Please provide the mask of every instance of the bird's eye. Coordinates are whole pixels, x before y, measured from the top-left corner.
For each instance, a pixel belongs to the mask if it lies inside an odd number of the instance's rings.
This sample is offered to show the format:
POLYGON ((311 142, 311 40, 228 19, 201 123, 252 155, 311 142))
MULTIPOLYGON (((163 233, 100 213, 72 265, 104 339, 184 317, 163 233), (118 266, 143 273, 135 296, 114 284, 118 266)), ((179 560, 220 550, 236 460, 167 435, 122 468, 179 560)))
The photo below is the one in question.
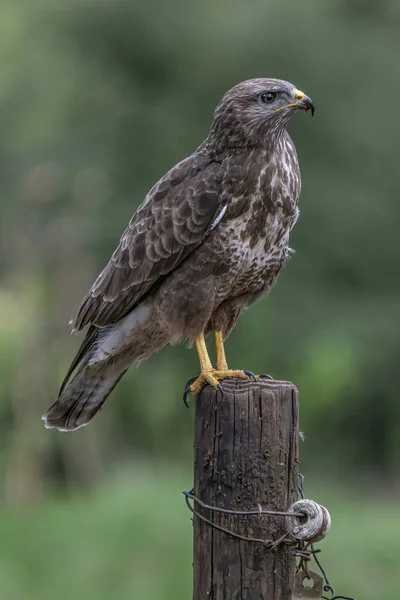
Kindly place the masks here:
POLYGON ((261 99, 264 103, 272 103, 276 98, 278 94, 275 92, 267 92, 262 94, 261 99))

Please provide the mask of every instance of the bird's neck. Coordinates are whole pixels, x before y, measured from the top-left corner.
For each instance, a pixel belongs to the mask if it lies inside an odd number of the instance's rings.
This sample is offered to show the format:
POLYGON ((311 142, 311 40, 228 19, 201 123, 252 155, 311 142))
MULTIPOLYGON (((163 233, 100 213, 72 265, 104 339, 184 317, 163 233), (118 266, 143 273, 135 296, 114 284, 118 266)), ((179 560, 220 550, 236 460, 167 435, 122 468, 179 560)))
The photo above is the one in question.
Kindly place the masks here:
POLYGON ((216 136, 216 132, 211 129, 210 134, 197 150, 199 153, 206 154, 216 160, 223 160, 229 157, 240 154, 244 151, 259 149, 273 153, 279 150, 289 137, 286 127, 277 127, 275 130, 268 127, 259 127, 252 131, 250 135, 243 136, 240 131, 236 132, 227 132, 221 131, 216 136))

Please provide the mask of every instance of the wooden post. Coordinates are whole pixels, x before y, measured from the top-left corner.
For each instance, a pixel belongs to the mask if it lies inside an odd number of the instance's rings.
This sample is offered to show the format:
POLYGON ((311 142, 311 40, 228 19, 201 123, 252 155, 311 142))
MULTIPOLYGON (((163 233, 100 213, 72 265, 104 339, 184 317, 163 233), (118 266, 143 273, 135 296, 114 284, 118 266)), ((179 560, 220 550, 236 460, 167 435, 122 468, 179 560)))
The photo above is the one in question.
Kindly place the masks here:
MULTIPOLYGON (((285 511, 297 498, 298 454, 298 396, 296 387, 290 382, 267 380, 252 381, 223 381, 224 395, 207 385, 197 399, 195 418, 195 444, 194 495, 206 504, 239 511, 256 510, 259 503, 264 509, 285 511)), ((283 543, 274 550, 268 550, 264 544, 240 540, 219 530, 195 516, 194 521, 194 589, 193 600, 290 600, 295 572, 295 562, 292 549, 283 543)), ((217 525, 246 537, 275 541, 285 533, 284 518, 261 516, 241 516, 216 513, 195 504, 195 510, 217 525)))

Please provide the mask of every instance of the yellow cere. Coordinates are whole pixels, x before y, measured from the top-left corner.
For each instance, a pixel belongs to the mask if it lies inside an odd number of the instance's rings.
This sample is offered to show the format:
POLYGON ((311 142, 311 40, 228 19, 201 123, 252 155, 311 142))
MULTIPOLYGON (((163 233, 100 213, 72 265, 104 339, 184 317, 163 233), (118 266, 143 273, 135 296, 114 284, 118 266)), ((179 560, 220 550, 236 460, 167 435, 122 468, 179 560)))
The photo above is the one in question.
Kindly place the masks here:
POLYGON ((300 101, 304 99, 305 95, 303 92, 296 89, 294 92, 294 96, 297 101, 300 101))
MULTIPOLYGON (((296 89, 294 92, 294 96, 297 102, 298 102, 304 99, 305 95, 302 91, 296 89)), ((295 103, 292 103, 288 104, 279 108, 275 109, 275 112, 278 112, 286 108, 297 108, 297 104, 295 103)))

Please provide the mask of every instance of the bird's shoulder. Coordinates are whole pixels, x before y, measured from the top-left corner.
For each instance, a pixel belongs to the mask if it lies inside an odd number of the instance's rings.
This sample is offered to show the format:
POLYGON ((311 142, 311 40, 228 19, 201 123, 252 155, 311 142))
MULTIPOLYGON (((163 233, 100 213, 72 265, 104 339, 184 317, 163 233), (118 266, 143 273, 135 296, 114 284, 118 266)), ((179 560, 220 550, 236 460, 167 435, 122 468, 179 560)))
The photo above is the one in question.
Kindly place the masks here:
POLYGON ((163 176, 159 180, 150 190, 132 218, 132 222, 142 214, 147 209, 162 202, 173 198, 176 192, 200 192, 204 185, 210 187, 218 183, 221 177, 221 164, 207 154, 195 153, 179 162, 173 167, 163 176))

